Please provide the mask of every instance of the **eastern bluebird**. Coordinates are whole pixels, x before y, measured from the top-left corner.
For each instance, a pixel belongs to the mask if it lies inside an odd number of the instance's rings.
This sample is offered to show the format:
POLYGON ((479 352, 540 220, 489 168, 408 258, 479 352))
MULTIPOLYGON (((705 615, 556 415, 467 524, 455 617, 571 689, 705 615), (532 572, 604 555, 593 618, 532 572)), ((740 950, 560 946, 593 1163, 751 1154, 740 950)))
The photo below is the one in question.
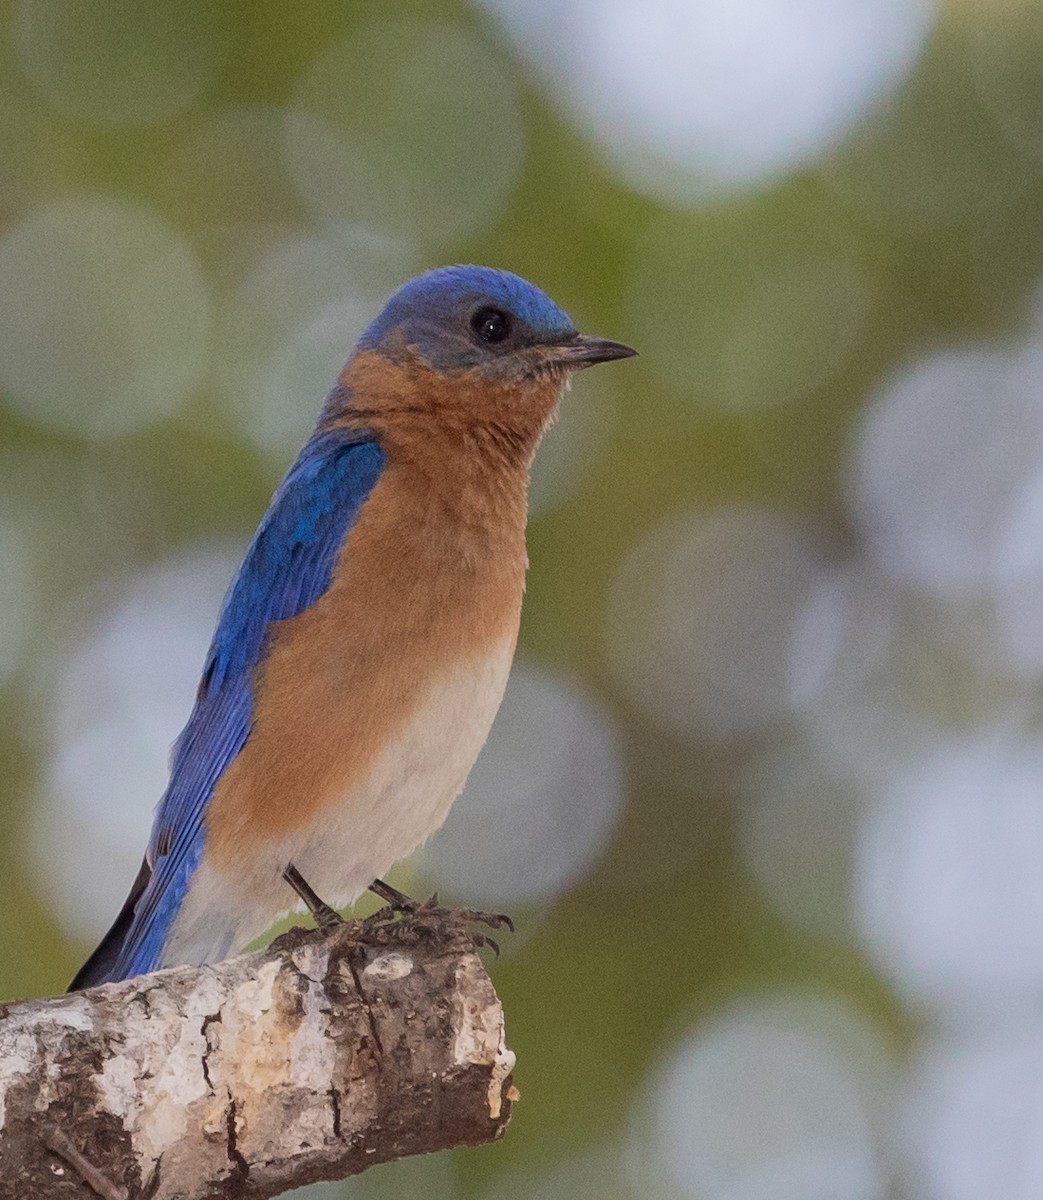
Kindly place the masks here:
POLYGON ((214 962, 245 946, 296 904, 288 879, 301 896, 320 894, 339 907, 350 903, 440 827, 482 747, 502 698, 517 638, 527 561, 525 531, 529 467, 573 371, 635 352, 621 343, 579 334, 566 314, 536 287, 514 274, 485 267, 453 266, 426 273, 399 288, 360 340, 327 398, 316 429, 274 494, 224 602, 190 717, 173 750, 170 782, 159 804, 144 861, 120 916, 70 986, 78 989, 172 965, 214 962))

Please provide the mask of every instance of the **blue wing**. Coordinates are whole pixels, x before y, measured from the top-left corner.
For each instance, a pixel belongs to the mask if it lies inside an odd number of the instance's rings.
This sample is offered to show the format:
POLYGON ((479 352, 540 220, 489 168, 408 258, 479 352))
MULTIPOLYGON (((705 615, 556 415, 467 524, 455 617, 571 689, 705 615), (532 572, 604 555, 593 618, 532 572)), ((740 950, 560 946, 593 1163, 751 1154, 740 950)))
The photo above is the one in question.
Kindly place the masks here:
POLYGON ((306 446, 276 492, 224 602, 192 714, 174 749, 169 787, 160 801, 145 862, 121 916, 71 985, 73 989, 154 970, 202 853, 204 812, 216 784, 249 737, 252 719, 251 672, 263 658, 271 623, 293 617, 315 602, 327 590, 344 541, 384 466, 383 448, 361 434, 340 430, 317 435, 306 446))

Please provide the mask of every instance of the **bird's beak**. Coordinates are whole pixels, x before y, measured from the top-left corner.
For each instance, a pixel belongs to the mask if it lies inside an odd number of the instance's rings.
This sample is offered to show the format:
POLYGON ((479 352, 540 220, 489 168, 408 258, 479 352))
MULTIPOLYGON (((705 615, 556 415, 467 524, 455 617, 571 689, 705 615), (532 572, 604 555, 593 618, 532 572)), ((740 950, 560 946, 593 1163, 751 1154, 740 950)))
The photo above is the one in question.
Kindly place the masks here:
POLYGON ((550 359, 571 369, 580 369, 603 362, 635 356, 637 351, 622 343, 608 339, 582 334, 578 334, 567 342, 556 346, 546 347, 545 352, 550 359))

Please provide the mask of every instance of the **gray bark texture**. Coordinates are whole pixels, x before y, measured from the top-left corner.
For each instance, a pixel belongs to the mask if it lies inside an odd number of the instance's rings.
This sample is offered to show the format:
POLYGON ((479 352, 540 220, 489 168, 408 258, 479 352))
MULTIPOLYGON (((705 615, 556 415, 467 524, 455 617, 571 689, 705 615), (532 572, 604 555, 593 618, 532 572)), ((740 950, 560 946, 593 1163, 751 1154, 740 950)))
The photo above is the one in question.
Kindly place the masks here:
POLYGON ((458 1145, 489 1142, 503 1135, 516 1094, 510 1080, 515 1056, 506 1048, 501 1006, 467 929, 437 909, 377 927, 351 920, 329 932, 292 930, 263 951, 204 968, 177 968, 64 996, 0 1006, 0 1200, 199 1200, 212 1197, 265 1198, 309 1182, 342 1178, 377 1163, 458 1145))

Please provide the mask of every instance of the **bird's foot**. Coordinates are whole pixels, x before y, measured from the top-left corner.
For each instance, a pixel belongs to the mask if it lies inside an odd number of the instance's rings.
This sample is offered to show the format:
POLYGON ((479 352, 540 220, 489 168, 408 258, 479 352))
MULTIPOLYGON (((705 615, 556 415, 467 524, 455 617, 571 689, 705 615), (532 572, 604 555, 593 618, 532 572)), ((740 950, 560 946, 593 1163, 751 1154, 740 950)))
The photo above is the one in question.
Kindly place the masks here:
POLYGON ((327 932, 345 923, 343 918, 329 905, 320 898, 303 877, 294 865, 290 862, 282 876, 305 904, 320 930, 327 932))
MULTIPOLYGON (((456 909, 440 906, 437 893, 424 902, 418 902, 379 879, 369 888, 388 903, 367 919, 365 924, 375 926, 383 925, 401 916, 412 917, 417 925, 424 927, 426 918, 437 919, 462 925, 481 923, 493 929, 505 928, 514 933, 514 923, 508 915, 467 908, 456 909)), ((483 933, 469 929, 470 936, 477 947, 489 946, 498 957, 500 951, 498 943, 483 933)))
MULTIPOLYGON (((455 919, 465 925, 481 923, 492 929, 506 928, 510 933, 515 932, 514 922, 507 914, 486 912, 469 908, 440 910, 449 914, 455 919)), ((498 942, 482 932, 468 930, 477 947, 488 946, 499 957, 500 949, 498 942)))

